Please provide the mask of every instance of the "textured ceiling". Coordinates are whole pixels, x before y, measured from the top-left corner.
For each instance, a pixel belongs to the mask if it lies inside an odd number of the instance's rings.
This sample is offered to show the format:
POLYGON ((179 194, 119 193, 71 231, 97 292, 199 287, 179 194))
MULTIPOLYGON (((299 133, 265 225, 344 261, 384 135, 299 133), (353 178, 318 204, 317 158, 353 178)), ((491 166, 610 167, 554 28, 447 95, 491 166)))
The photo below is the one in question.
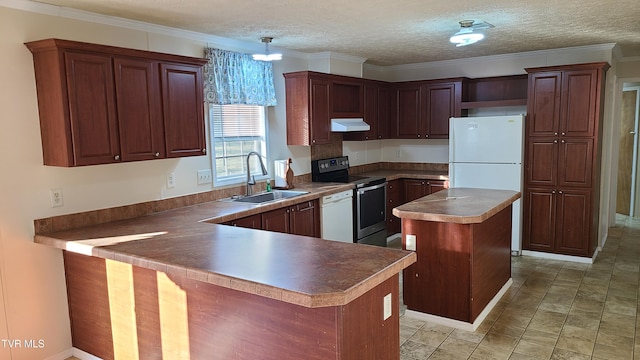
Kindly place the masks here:
POLYGON ((608 43, 619 43, 623 56, 640 56, 640 5, 638 0, 448 0, 271 0, 44 0, 39 2, 172 27, 233 39, 259 43, 262 36, 274 37, 272 47, 309 53, 329 51, 366 58, 368 63, 378 65, 396 65, 528 51, 608 43), (476 44, 456 48, 447 39, 459 29, 458 20, 472 19, 489 22, 496 27, 484 31, 486 39, 476 44))

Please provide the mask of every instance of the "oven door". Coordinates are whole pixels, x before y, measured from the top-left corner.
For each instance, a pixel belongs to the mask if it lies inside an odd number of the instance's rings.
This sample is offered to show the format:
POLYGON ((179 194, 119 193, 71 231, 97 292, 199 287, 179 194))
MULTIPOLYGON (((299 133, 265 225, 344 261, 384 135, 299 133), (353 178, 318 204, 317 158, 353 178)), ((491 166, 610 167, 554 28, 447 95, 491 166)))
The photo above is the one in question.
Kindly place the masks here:
POLYGON ((386 219, 386 181, 385 183, 362 187, 355 190, 355 197, 356 201, 355 212, 354 227, 356 239, 360 239, 369 235, 385 229, 386 219))

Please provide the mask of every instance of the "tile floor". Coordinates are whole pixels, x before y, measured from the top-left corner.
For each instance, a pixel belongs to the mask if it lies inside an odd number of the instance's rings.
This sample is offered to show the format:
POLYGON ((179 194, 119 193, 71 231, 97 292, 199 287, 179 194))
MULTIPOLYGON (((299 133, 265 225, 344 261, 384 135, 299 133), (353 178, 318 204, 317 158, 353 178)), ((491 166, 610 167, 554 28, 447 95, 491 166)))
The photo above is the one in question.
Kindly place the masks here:
POLYGON ((640 220, 617 216, 616 227, 610 229, 607 242, 593 264, 548 260, 523 256, 512 258, 512 275, 514 283, 507 293, 475 332, 464 331, 403 316, 400 320, 401 360, 474 359, 640 359, 640 320, 638 316, 640 259, 640 220))

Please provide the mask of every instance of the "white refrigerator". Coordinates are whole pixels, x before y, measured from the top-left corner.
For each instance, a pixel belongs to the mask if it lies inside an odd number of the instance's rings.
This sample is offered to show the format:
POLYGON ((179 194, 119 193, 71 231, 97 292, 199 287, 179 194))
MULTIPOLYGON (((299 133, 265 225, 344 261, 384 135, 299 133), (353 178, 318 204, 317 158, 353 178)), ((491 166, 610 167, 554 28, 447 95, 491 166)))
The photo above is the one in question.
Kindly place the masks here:
MULTIPOLYGON (((523 175, 524 133, 524 115, 450 118, 449 149, 449 177, 450 187, 463 187, 513 190, 522 192, 523 175)), ((521 250, 522 214, 521 199, 513 203, 512 234, 512 254, 520 255, 521 250)))

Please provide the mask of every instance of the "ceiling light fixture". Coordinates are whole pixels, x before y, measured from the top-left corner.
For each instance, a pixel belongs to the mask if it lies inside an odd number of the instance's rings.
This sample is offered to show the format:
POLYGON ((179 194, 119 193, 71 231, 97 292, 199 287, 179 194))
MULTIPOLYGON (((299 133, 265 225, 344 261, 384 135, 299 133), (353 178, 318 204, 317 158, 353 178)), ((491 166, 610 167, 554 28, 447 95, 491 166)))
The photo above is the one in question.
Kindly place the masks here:
POLYGON ((474 30, 493 28, 494 26, 488 23, 484 22, 478 24, 474 24, 474 20, 464 20, 459 22, 461 27, 459 31, 450 37, 450 42, 456 44, 456 47, 459 47, 468 45, 473 44, 481 40, 485 37, 482 33, 478 32, 474 32, 474 30))
POLYGON ((265 51, 263 54, 259 53, 253 54, 253 58, 254 60, 265 61, 270 61, 281 60, 282 58, 282 54, 280 53, 270 53, 269 46, 269 42, 270 44, 273 39, 272 37, 262 37, 261 40, 265 45, 265 51))

